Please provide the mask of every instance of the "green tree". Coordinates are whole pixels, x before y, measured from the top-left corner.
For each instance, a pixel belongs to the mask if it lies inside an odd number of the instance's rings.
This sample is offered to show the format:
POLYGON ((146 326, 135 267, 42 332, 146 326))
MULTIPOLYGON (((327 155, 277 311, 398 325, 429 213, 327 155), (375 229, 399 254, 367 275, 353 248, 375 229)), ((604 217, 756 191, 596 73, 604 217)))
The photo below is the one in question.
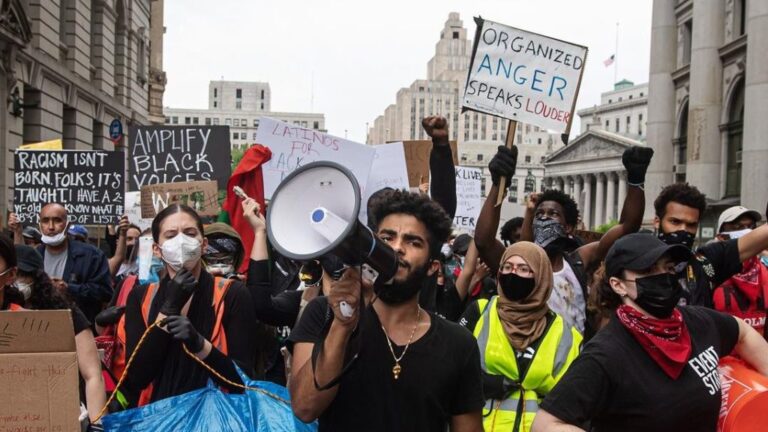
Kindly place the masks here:
POLYGON ((602 233, 602 234, 606 233, 609 229, 616 225, 618 225, 618 221, 613 219, 607 223, 600 225, 595 228, 595 232, 602 233))

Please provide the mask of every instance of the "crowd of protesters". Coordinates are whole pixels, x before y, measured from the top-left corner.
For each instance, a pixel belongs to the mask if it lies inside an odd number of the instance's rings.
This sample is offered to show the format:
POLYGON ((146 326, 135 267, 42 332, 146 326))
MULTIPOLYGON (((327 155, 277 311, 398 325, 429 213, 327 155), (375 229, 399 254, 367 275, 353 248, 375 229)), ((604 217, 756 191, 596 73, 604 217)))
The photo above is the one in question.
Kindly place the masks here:
POLYGON ((39 211, 39 225, 22 227, 14 213, 8 217, 8 233, 0 236, 0 300, 1 310, 71 309, 74 324, 83 411, 88 430, 100 430, 99 415, 110 394, 115 392, 109 411, 138 407, 207 386, 209 378, 230 394, 244 391, 238 369, 253 379, 269 380, 289 388, 294 415, 304 422, 318 421, 320 431, 499 431, 716 430, 722 392, 716 365, 723 356, 736 355, 760 373, 768 376, 768 344, 765 340, 766 292, 768 285, 768 228, 759 212, 736 206, 721 213, 714 240, 693 250, 707 201, 694 185, 679 183, 666 186, 657 197, 645 197, 645 175, 654 153, 650 148, 632 147, 623 153, 628 189, 618 223, 595 242, 585 243, 577 234, 580 210, 571 196, 553 189, 527 197, 524 217, 512 219, 499 229, 500 207, 495 204, 502 178, 515 175, 517 148, 500 147, 489 165, 492 182, 472 236, 453 231, 456 189, 447 120, 430 116, 421 123, 434 143, 430 157, 431 182, 413 191, 388 189, 375 192, 367 204, 369 228, 398 255, 398 271, 389 285, 379 284, 331 254, 298 263, 280 255, 268 241, 264 204, 246 197, 239 209, 248 225, 238 230, 224 223, 204 220, 192 208, 176 203, 159 212, 145 231, 123 217, 95 246, 86 227, 70 224, 64 203, 48 203, 39 211), (654 233, 639 233, 646 199, 654 199, 654 233), (134 360, 119 391, 114 388, 132 356, 134 360))

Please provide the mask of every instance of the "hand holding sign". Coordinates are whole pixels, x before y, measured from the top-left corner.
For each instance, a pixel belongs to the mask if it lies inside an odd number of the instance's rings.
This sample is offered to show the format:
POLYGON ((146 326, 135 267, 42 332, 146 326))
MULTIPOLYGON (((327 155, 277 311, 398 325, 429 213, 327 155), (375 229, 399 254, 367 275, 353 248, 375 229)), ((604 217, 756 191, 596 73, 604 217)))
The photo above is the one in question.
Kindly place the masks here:
POLYGON ((21 232, 22 228, 22 226, 18 217, 15 213, 10 213, 8 219, 8 228, 13 232, 21 232))
POLYGON ((266 222, 264 216, 261 215, 260 210, 260 206, 257 201, 251 198, 247 198, 242 202, 243 214, 248 221, 255 232, 260 231, 266 231, 266 222))

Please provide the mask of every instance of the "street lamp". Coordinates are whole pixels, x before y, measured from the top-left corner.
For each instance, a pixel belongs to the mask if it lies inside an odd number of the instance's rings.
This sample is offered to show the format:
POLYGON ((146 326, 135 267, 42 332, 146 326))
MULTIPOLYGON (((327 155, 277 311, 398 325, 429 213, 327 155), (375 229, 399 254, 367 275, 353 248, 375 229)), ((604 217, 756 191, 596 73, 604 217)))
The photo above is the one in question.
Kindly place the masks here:
POLYGON ((535 191, 536 187, 536 181, 531 169, 529 168, 525 179, 524 188, 524 192, 527 194, 533 193, 535 191))

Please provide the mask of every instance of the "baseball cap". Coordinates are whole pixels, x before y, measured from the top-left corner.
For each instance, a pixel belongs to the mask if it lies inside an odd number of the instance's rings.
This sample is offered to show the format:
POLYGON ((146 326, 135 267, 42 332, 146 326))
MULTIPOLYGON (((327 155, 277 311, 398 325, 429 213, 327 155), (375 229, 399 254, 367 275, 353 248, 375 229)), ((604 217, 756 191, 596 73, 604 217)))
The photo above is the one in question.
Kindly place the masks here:
POLYGON ((75 236, 82 236, 87 238, 88 236, 88 230, 82 225, 73 225, 68 229, 68 234, 75 236))
POLYGON ((33 239, 39 242, 41 241, 41 235, 40 231, 36 228, 32 226, 23 227, 22 236, 26 238, 33 239))
POLYGON ((761 214, 755 210, 751 210, 745 207, 741 206, 733 206, 723 211, 719 217, 717 226, 718 230, 718 234, 722 232, 722 225, 725 223, 734 222, 742 216, 746 215, 752 217, 758 223, 762 218, 761 214))
POLYGON ((650 268, 664 255, 670 255, 677 263, 688 262, 692 257, 692 250, 680 244, 668 245, 652 234, 640 233, 634 233, 625 236, 616 241, 607 253, 605 260, 606 276, 611 277, 619 275, 622 270, 642 270, 650 268))
POLYGON ((41 255, 32 247, 20 244, 15 246, 15 248, 17 259, 17 266, 20 271, 27 273, 33 273, 44 268, 43 259, 41 255))
POLYGON ((459 255, 463 256, 467 253, 469 246, 473 239, 469 234, 461 234, 455 238, 453 244, 452 249, 453 253, 459 255))

